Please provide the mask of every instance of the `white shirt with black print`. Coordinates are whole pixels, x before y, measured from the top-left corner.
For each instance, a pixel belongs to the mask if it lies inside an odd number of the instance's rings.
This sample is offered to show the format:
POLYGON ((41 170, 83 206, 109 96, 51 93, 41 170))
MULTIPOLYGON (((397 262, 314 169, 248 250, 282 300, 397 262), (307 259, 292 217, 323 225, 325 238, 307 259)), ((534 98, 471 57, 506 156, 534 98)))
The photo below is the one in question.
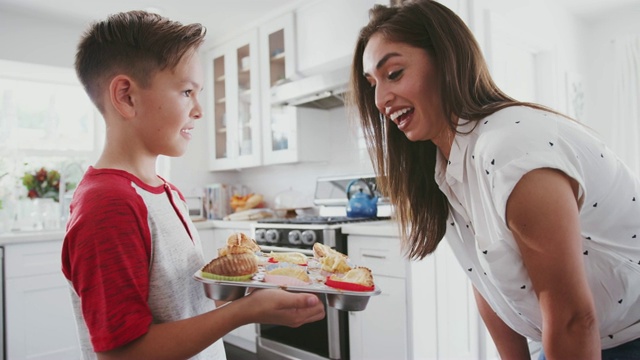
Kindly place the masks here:
POLYGON ((583 243, 582 249, 587 277, 596 304, 603 349, 610 348, 640 337, 640 181, 592 131, 584 125, 555 114, 518 105, 501 110, 476 123, 460 120, 458 130, 464 134, 456 134, 448 161, 438 152, 435 178, 444 194, 449 198, 451 212, 446 238, 471 281, 505 323, 521 334, 535 341, 541 341, 542 317, 537 299, 514 237, 506 225, 505 214, 508 197, 520 178, 529 171, 540 168, 553 168, 563 172, 579 183, 579 213, 583 243))

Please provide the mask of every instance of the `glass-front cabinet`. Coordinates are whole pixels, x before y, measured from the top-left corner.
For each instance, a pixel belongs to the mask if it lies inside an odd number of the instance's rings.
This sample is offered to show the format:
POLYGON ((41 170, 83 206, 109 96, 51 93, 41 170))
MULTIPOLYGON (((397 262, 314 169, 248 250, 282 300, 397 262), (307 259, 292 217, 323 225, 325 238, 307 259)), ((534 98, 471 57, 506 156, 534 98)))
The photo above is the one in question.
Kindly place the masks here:
POLYGON ((263 137, 262 155, 264 165, 292 162, 298 161, 297 154, 297 109, 291 106, 271 105, 271 89, 277 86, 292 80, 296 77, 296 72, 294 28, 294 13, 287 13, 260 26, 261 70, 262 107, 263 137))
POLYGON ((221 170, 236 169, 257 166, 261 164, 260 107, 259 85, 258 36, 257 31, 253 31, 222 46, 212 49, 206 56, 206 67, 207 89, 207 117, 209 121, 210 170, 221 170))

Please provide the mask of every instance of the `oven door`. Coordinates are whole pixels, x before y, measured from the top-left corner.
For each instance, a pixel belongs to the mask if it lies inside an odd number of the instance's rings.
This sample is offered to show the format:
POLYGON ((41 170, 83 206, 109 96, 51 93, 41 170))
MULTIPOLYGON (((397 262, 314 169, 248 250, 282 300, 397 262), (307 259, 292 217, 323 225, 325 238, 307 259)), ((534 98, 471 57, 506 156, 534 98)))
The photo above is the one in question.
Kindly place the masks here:
POLYGON ((323 360, 327 359, 338 360, 349 360, 348 317, 348 312, 339 311, 331 307, 327 307, 325 295, 321 297, 326 309, 326 317, 319 321, 303 325, 297 328, 276 325, 258 324, 257 355, 260 360, 306 359, 313 360, 323 360))

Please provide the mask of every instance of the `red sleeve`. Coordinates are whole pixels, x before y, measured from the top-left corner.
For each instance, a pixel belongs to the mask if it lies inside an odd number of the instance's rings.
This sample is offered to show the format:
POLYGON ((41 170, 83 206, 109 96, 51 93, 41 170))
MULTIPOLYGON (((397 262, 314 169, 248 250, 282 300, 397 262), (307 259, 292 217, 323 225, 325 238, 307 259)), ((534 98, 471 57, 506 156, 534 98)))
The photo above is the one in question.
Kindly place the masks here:
POLYGON ((96 352, 110 350, 126 344, 146 333, 152 321, 152 316, 147 302, 149 291, 149 273, 151 245, 146 206, 125 178, 106 176, 96 176, 93 182, 77 189, 72 204, 72 210, 63 247, 63 272, 71 282, 81 301, 82 313, 90 334, 92 343, 96 352))

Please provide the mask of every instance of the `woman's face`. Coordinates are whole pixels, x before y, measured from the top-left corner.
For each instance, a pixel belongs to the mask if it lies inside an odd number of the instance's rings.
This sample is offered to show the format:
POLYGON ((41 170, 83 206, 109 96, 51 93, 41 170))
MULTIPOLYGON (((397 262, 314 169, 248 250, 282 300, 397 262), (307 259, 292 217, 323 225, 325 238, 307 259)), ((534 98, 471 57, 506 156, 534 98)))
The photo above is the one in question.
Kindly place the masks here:
POLYGON ((363 55, 363 64, 364 76, 375 89, 375 102, 378 110, 394 123, 406 136, 411 141, 431 140, 438 146, 443 137, 448 134, 448 123, 442 109, 438 77, 432 55, 423 49, 414 47, 404 43, 388 41, 378 32, 372 36, 366 45, 363 55))

